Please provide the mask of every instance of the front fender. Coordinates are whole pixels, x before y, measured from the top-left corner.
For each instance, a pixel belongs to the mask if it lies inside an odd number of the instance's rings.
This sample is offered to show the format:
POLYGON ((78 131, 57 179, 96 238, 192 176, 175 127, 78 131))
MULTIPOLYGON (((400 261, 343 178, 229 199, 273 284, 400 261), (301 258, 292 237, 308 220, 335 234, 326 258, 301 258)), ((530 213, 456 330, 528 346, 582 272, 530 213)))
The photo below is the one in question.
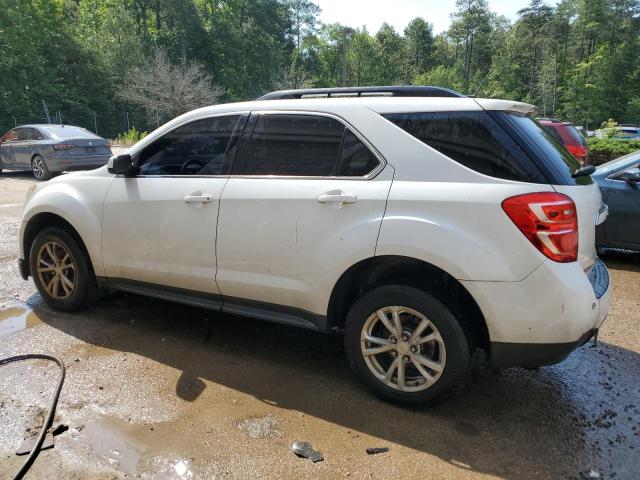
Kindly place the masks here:
POLYGON ((67 175, 48 182, 37 189, 25 204, 19 234, 20 258, 26 259, 28 254, 24 250, 24 236, 28 224, 39 214, 52 214, 60 217, 70 224, 77 232, 83 241, 91 260, 96 276, 104 276, 104 270, 101 251, 101 239, 102 205, 113 177, 94 177, 80 176, 74 177, 67 175))

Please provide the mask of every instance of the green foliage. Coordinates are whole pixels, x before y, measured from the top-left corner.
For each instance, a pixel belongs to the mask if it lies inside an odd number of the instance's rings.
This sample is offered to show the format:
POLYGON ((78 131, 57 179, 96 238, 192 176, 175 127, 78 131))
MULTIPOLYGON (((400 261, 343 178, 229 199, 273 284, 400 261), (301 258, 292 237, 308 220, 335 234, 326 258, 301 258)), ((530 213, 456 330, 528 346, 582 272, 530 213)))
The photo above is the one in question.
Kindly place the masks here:
POLYGON ((592 128, 610 117, 636 123, 640 120, 640 0, 559 0, 555 6, 542 0, 532 0, 513 24, 490 10, 488 0, 457 0, 449 30, 434 36, 427 8, 400 33, 386 23, 375 33, 338 24, 320 25, 318 5, 309 0, 0 0, 0 130, 12 127, 15 118, 43 121, 42 99, 57 109, 77 111, 76 118, 94 118, 91 112, 130 111, 135 103, 119 94, 125 81, 150 62, 157 50, 166 51, 168 62, 185 72, 189 65, 200 65, 210 82, 224 92, 220 100, 246 100, 278 88, 327 87, 342 85, 427 84, 444 86, 468 93, 524 101, 537 105, 541 115, 558 117, 592 128))
POLYGON ((114 140, 114 142, 121 145, 125 145, 129 146, 136 143, 148 135, 148 132, 139 132, 134 126, 128 131, 118 135, 114 140))
POLYGON ((599 165, 611 160, 630 153, 640 150, 640 141, 636 140, 625 141, 607 138, 592 137, 588 139, 589 151, 589 162, 595 165, 599 165))
POLYGON ((619 124, 615 120, 611 118, 601 123, 600 129, 604 138, 609 139, 615 137, 618 131, 619 124))

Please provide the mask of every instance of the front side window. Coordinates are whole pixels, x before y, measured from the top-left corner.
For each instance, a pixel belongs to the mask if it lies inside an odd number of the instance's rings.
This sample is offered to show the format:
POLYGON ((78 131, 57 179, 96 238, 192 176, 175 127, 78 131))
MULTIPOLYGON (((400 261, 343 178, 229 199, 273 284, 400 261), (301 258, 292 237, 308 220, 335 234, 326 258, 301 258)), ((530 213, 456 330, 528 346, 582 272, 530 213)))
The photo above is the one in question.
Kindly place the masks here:
POLYGON ((230 146, 241 132, 245 117, 238 115, 214 117, 198 120, 174 129, 144 149, 138 156, 139 175, 176 175, 180 176, 197 175, 225 175, 229 172, 228 152, 230 146))
POLYGON ((234 174, 241 175, 321 177, 328 176, 365 176, 378 166, 379 161, 365 145, 346 127, 336 119, 322 116, 295 114, 262 114, 255 117, 255 125, 249 139, 244 153, 234 167, 234 174))
POLYGON ((471 112, 449 112, 401 113, 385 114, 384 117, 416 138, 455 161, 482 174, 503 179, 535 183, 545 183, 544 178, 522 150, 490 115, 485 112, 469 111, 471 112))

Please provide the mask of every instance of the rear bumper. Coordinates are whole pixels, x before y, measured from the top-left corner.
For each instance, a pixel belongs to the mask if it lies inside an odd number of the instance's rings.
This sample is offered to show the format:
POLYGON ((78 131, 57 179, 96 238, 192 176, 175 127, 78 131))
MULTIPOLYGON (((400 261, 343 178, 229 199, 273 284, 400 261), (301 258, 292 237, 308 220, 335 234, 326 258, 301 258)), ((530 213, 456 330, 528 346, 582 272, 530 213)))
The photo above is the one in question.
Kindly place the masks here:
POLYGON ((86 156, 68 156, 52 157, 46 158, 48 169, 53 172, 92 169, 106 165, 111 155, 88 155, 86 156))
POLYGON ((501 367, 519 366, 532 367, 553 364, 563 360, 569 353, 592 337, 607 316, 610 305, 611 286, 608 270, 599 258, 589 272, 584 272, 578 262, 562 264, 548 260, 521 282, 462 282, 477 302, 486 320, 491 342, 490 360, 493 365, 501 367))

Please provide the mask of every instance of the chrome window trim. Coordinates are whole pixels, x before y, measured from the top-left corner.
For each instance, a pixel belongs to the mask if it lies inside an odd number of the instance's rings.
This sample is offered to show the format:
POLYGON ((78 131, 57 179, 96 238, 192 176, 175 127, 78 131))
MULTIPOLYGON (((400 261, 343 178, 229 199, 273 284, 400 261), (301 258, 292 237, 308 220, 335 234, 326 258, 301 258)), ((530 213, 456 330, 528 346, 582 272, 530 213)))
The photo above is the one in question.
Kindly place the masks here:
POLYGON ((364 176, 303 176, 281 175, 230 175, 229 178, 266 179, 277 179, 318 180, 350 180, 367 181, 376 177, 386 166, 386 160, 367 138, 345 119, 333 113, 321 112, 310 110, 254 110, 250 114, 261 115, 286 115, 317 116, 324 117, 333 119, 341 123, 344 127, 349 129, 371 152, 378 160, 378 166, 364 176))

